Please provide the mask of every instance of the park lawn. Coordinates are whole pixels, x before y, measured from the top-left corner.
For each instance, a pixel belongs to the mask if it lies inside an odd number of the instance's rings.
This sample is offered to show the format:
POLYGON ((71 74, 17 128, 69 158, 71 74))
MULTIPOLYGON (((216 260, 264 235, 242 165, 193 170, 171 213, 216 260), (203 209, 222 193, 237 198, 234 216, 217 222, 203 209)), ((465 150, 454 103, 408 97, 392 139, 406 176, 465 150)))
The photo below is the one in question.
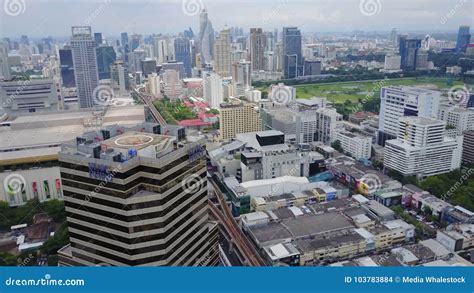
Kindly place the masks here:
MULTIPOLYGON (((381 81, 343 82, 328 84, 299 85, 295 86, 297 90, 297 98, 309 99, 315 96, 322 97, 327 97, 332 103, 343 103, 348 100, 354 103, 357 103, 359 99, 364 97, 369 93, 380 88, 380 85, 386 86, 393 85, 417 86, 430 85, 436 86, 439 90, 444 89, 449 89, 451 86, 446 83, 446 78, 413 78, 409 79, 400 79, 386 80, 382 85, 381 81)), ((454 80, 453 85, 462 84, 462 83, 454 80)))

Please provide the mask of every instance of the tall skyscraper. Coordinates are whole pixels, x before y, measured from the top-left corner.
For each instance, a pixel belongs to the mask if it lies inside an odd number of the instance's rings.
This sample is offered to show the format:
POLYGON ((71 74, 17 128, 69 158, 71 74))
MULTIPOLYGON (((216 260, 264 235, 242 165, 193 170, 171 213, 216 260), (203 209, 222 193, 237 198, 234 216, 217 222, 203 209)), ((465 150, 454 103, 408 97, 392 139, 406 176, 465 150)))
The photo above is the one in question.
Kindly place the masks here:
POLYGON ((67 88, 76 87, 73 58, 72 55, 72 51, 70 47, 68 48, 65 47, 64 49, 60 49, 59 52, 59 56, 61 69, 60 70, 62 82, 62 86, 67 88))
POLYGON ((396 28, 393 28, 391 32, 391 34, 390 39, 393 46, 397 46, 398 41, 397 30, 396 28))
POLYGON ((457 37, 456 50, 458 52, 465 52, 467 47, 470 43, 471 37, 470 31, 470 27, 468 26, 460 26, 459 29, 457 37))
POLYGON ((295 78, 302 75, 304 61, 302 55, 302 38, 301 33, 299 29, 295 27, 284 27, 283 30, 283 64, 284 78, 289 79, 295 78))
POLYGON ((401 59, 401 70, 412 71, 416 70, 416 60, 418 51, 421 47, 421 39, 409 39, 405 36, 401 36, 399 40, 399 52, 401 59))
POLYGON ((116 60, 116 54, 113 47, 111 46, 100 46, 96 48, 97 61, 99 78, 100 79, 110 79, 110 67, 116 60))
POLYGON ((95 106, 96 104, 93 94, 94 90, 97 88, 99 79, 98 72, 96 51, 95 40, 94 40, 90 26, 74 26, 72 30, 71 47, 73 59, 77 93, 80 108, 90 108, 95 106))
POLYGON ((252 63, 252 70, 257 71, 265 69, 265 49, 267 44, 266 37, 263 32, 261 28, 250 28, 250 60, 252 63))
POLYGON ((250 90, 252 85, 251 84, 251 62, 245 60, 241 60, 236 62, 232 65, 233 69, 232 70, 232 81, 234 88, 234 92, 235 96, 244 96, 246 90, 250 90))
POLYGON ((103 40, 102 33, 94 33, 94 38, 96 45, 97 46, 101 46, 103 42, 103 40))
POLYGON ((212 61, 214 45, 214 32, 213 27, 211 22, 208 18, 208 13, 206 9, 203 9, 200 14, 200 30, 199 39, 201 52, 202 64, 209 63, 212 61))
POLYGON ((213 108, 219 108, 221 103, 225 102, 224 101, 223 85, 222 82, 223 82, 222 77, 215 73, 211 73, 204 81, 204 85, 203 90, 204 98, 209 105, 213 108))
POLYGON ((388 87, 383 87, 380 94, 381 104, 379 118, 379 130, 377 139, 377 143, 382 146, 384 146, 386 140, 395 139, 397 136, 399 128, 399 119, 403 117, 408 116, 432 118, 437 118, 440 100, 440 92, 418 88, 402 86, 390 86, 388 87))
POLYGON ((60 265, 67 266, 213 266, 219 264, 217 224, 209 221, 209 214, 206 170, 205 139, 189 140, 169 135, 161 135, 160 124, 144 123, 132 128, 115 125, 90 134, 86 133, 78 137, 75 144, 59 153, 59 158, 70 240, 70 254, 60 253, 60 265))
POLYGON ((122 32, 124 33, 121 33, 121 39, 122 53, 122 57, 123 61, 128 62, 129 44, 128 34, 126 32, 122 32))
POLYGON ((168 43, 168 39, 163 37, 155 37, 153 40, 153 46, 155 58, 157 59, 157 63, 160 65, 169 61, 168 43))
POLYGON ((0 80, 1 78, 10 79, 11 77, 11 72, 10 67, 8 61, 8 53, 9 49, 7 44, 3 42, 0 42, 0 80))
POLYGON ((231 75, 230 70, 231 72, 231 66, 230 37, 230 33, 229 29, 225 28, 225 29, 221 31, 214 44, 214 71, 220 75, 220 76, 227 77, 231 75))
POLYGON ((183 63, 186 77, 190 78, 191 76, 192 78, 192 63, 191 50, 191 46, 190 42, 188 38, 183 37, 181 38, 176 38, 174 41, 175 57, 176 61, 181 62, 183 63))
POLYGON ((123 65, 125 64, 121 61, 117 61, 112 65, 111 66, 111 84, 115 92, 119 93, 120 94, 125 94, 129 91, 130 87, 130 83, 128 73, 128 69, 123 65))

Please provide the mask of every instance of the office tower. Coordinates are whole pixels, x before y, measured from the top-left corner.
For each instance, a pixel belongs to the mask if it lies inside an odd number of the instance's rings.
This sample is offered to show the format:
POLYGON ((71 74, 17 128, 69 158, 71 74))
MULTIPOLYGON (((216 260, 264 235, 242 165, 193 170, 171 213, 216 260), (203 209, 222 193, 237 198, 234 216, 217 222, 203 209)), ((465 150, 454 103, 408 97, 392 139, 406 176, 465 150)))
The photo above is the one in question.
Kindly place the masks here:
POLYGON ((216 39, 214 45, 214 66, 213 68, 215 72, 221 76, 226 77, 230 76, 231 66, 230 40, 230 33, 229 29, 225 28, 225 29, 221 31, 219 35, 216 39))
POLYGON ((129 62, 128 62, 130 70, 133 73, 137 72, 141 70, 141 61, 145 59, 146 59, 146 53, 144 50, 140 49, 137 49, 129 53, 129 62))
POLYGON ((305 60, 304 63, 304 76, 309 76, 320 75, 321 73, 321 61, 317 60, 305 60))
POLYGON ((251 68, 252 66, 250 61, 242 60, 233 63, 232 68, 232 81, 234 88, 234 93, 236 97, 244 96, 246 91, 250 90, 252 86, 251 81, 251 72, 252 72, 251 68))
POLYGON ((95 42, 92 35, 91 27, 85 26, 77 26, 72 28, 71 48, 72 52, 78 100, 80 108, 90 108, 95 106, 96 104, 93 94, 94 90, 97 88, 99 79, 98 72, 96 50, 95 42))
POLYGON ((110 79, 110 67, 116 60, 116 54, 113 47, 111 46, 100 46, 96 48, 97 62, 99 78, 100 80, 105 79, 110 79))
POLYGON ((103 40, 102 33, 94 33, 94 38, 96 45, 97 46, 101 46, 103 42, 103 40))
POLYGON ((174 41, 175 56, 175 60, 183 63, 185 73, 185 77, 189 78, 192 77, 192 63, 191 50, 191 46, 190 42, 188 38, 176 38, 174 41))
POLYGON ((125 67, 123 62, 121 61, 116 61, 115 63, 111 65, 111 85, 115 92, 120 93, 118 94, 125 95, 130 89, 130 85, 128 73, 128 69, 125 67))
POLYGON ((199 39, 201 52, 202 64, 209 63, 213 60, 214 39, 214 32, 213 28, 212 23, 208 18, 208 13, 206 9, 203 9, 200 14, 200 30, 199 39))
POLYGON ((283 44, 281 43, 276 43, 275 47, 274 56, 274 67, 276 71, 281 72, 283 69, 283 44))
POLYGON ((273 52, 275 48, 275 38, 273 32, 265 32, 263 33, 265 36, 265 40, 266 44, 265 45, 265 51, 268 51, 273 52))
POLYGON ((236 138, 236 135, 242 133, 262 131, 262 121, 258 109, 258 105, 251 103, 245 103, 241 101, 234 101, 234 103, 221 104, 220 109, 220 140, 228 140, 236 138))
POLYGON ((203 90, 203 94, 204 98, 211 108, 219 108, 220 104, 224 102, 223 81, 219 75, 215 73, 211 73, 204 81, 203 90))
POLYGON ((163 90, 165 97, 166 97, 173 101, 180 99, 184 93, 184 91, 180 77, 179 72, 175 70, 171 69, 166 69, 168 70, 162 70, 163 90))
POLYGON ((459 52, 465 52, 467 47, 470 43, 471 37, 470 31, 470 27, 468 26, 460 26, 459 29, 457 37, 456 47, 456 51, 459 52))
POLYGON ((58 89, 55 81, 51 79, 33 79, 26 81, 0 81, 0 104, 7 113, 12 116, 18 116, 24 114, 41 112, 54 111, 58 111, 58 103, 60 96, 58 98, 58 89))
POLYGON ((121 33, 121 43, 122 47, 126 47, 124 46, 128 45, 129 42, 128 35, 126 32, 122 32, 124 33, 121 33))
POLYGON ((295 27, 284 27, 283 30, 283 64, 284 78, 289 79, 295 78, 302 75, 302 67, 303 63, 302 52, 302 38, 300 30, 295 27))
POLYGON ((142 60, 141 61, 141 70, 144 76, 148 76, 149 74, 156 73, 156 66, 157 68, 156 60, 147 58, 148 59, 142 60))
POLYGON ((440 92, 413 87, 399 86, 390 86, 388 87, 382 87, 380 96, 381 102, 379 121, 379 130, 377 139, 377 143, 384 147, 386 139, 387 140, 396 138, 399 130, 399 118, 406 116, 424 117, 431 118, 437 118, 440 100, 440 92))
POLYGON ((59 56, 61 69, 60 70, 61 72, 62 86, 67 88, 76 87, 74 69, 73 59, 72 55, 72 51, 70 47, 62 49, 59 50, 59 56))
POLYGON ((401 61, 401 57, 398 55, 388 55, 388 53, 385 57, 384 68, 384 70, 389 71, 396 71, 400 70, 401 61))
POLYGON ((263 32, 261 28, 251 28, 250 31, 250 60, 252 63, 252 70, 256 71, 265 70, 265 51, 267 42, 266 37, 263 32))
POLYGON ((157 60, 158 65, 160 65, 164 63, 169 61, 168 55, 169 57, 168 47, 169 47, 167 38, 160 37, 156 37, 153 39, 154 53, 155 57, 157 60))
POLYGON ((390 40, 391 42, 394 47, 397 46, 398 42, 398 39, 397 32, 396 28, 393 28, 391 32, 390 40))
POLYGON ((9 79, 11 78, 11 72, 9 64, 8 56, 8 52, 9 50, 7 44, 3 42, 0 42, 0 78, 9 79))
POLYGON ((462 161, 468 164, 474 164, 474 130, 472 130, 464 132, 463 148, 462 161))
POLYGON ((399 53, 401 57, 401 69, 408 71, 414 71, 416 68, 416 59, 418 51, 421 47, 421 39, 409 39, 405 36, 401 36, 399 40, 399 53))
POLYGON ((428 52, 420 49, 417 51, 416 60, 416 70, 424 70, 428 69, 428 52))
POLYGON ((27 35, 22 35, 21 37, 20 44, 27 46, 31 45, 30 44, 30 43, 29 39, 27 35))
POLYGON ((179 75, 179 79, 181 79, 185 78, 185 72, 184 65, 182 62, 170 61, 171 62, 163 63, 162 66, 161 70, 163 71, 168 70, 172 70, 176 71, 179 75))
POLYGON ((130 51, 132 52, 138 48, 139 48, 142 43, 143 43, 143 39, 142 35, 134 34, 131 36, 130 47, 130 51))
POLYGON ((434 119, 422 117, 401 117, 398 122, 397 139, 386 141, 384 153, 384 166, 389 169, 398 171, 405 176, 415 176, 422 178, 449 172, 459 168, 461 163, 462 137, 450 138, 445 135, 446 122, 434 119))
POLYGON ((64 193, 70 241, 70 245, 60 251, 60 265, 65 266, 213 266, 219 264, 217 224, 209 221, 209 213, 206 170, 205 139, 186 140, 183 128, 176 129, 176 136, 160 135, 166 131, 157 124, 144 123, 132 128, 116 125, 77 137, 75 143, 63 148, 59 155, 61 178, 64 193))

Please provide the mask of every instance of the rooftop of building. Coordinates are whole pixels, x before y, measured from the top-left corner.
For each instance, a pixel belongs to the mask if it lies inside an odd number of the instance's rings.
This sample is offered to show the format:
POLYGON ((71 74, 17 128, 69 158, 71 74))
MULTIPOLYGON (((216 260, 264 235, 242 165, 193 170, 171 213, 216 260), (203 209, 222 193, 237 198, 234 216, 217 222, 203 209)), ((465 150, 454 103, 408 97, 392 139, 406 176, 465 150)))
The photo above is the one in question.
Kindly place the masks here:
POLYGON ((446 123, 440 120, 429 118, 424 117, 406 116, 407 117, 402 117, 401 116, 400 121, 404 121, 409 123, 410 125, 413 124, 421 125, 426 126, 443 125, 446 123))

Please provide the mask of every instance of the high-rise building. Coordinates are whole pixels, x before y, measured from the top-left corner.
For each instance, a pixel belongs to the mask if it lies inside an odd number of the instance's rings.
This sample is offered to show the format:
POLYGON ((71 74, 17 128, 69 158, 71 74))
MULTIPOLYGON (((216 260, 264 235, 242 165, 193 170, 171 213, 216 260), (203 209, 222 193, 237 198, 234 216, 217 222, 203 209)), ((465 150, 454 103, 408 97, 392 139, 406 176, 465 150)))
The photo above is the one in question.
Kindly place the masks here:
POLYGON ((302 55, 302 38, 301 33, 299 29, 295 27, 284 27, 283 30, 283 63, 284 79, 290 79, 295 78, 302 75, 304 61, 302 55))
POLYGON ((95 106, 96 104, 93 94, 98 85, 99 78, 98 73, 96 50, 95 42, 92 34, 91 27, 87 26, 72 27, 71 49, 73 58, 74 70, 77 90, 77 94, 80 108, 90 108, 95 106))
POLYGON ((62 82, 62 86, 68 88, 74 87, 76 86, 74 73, 74 66, 73 62, 72 51, 70 47, 68 48, 60 49, 59 51, 59 55, 61 70, 60 68, 62 82))
POLYGON ((309 76, 320 75, 321 73, 321 67, 322 69, 321 61, 317 60, 305 60, 304 63, 304 76, 309 76))
POLYGON ((405 36, 401 36, 399 40, 399 53, 401 57, 401 70, 412 71, 416 70, 417 59, 417 55, 418 51, 421 47, 421 39, 409 39, 405 36))
POLYGON ((187 38, 181 37, 183 38, 176 38, 174 41, 175 56, 175 60, 179 62, 182 62, 184 66, 185 76, 185 77, 189 78, 192 77, 192 66, 191 45, 189 39, 187 38))
POLYGON ((262 121, 258 109, 258 105, 250 103, 238 102, 222 104, 220 105, 220 140, 228 140, 236 138, 236 134, 251 132, 262 131, 262 121))
POLYGON ((125 64, 121 61, 116 61, 115 63, 111 65, 111 86, 113 87, 114 91, 122 95, 125 95, 130 89, 130 83, 128 73, 128 69, 123 65, 125 64))
POLYGON ((461 163, 462 137, 450 138, 445 135, 446 122, 434 119, 422 117, 400 117, 398 127, 397 139, 386 141, 384 153, 384 166, 391 170, 395 170, 406 176, 417 176, 421 178, 447 173, 459 168, 461 163))
POLYGON ((103 38, 102 33, 94 33, 94 38, 96 45, 97 46, 101 46, 103 43, 103 38))
POLYGON ((223 83, 222 77, 215 73, 212 73, 204 80, 203 91, 204 98, 209 105, 213 108, 219 108, 220 104, 224 102, 224 98, 223 83))
POLYGON ((201 56, 202 60, 202 64, 209 63, 213 60, 214 39, 214 30, 211 22, 208 18, 208 13, 206 9, 203 9, 200 14, 200 28, 199 39, 201 56))
POLYGON ((226 77, 231 76, 231 63, 230 40, 230 33, 229 29, 225 28, 225 29, 221 31, 219 35, 216 39, 214 45, 214 71, 221 76, 226 77))
POLYGON ((390 40, 393 46, 396 47, 398 43, 397 29, 395 28, 393 28, 391 32, 390 40))
POLYGON ((456 51, 459 52, 465 52, 467 47, 470 43, 471 37, 470 31, 470 27, 468 26, 460 26, 459 29, 457 37, 456 47, 456 51))
POLYGON ((440 100, 440 92, 413 87, 399 86, 390 86, 388 87, 382 87, 380 96, 381 102, 379 121, 379 129, 377 141, 379 145, 384 146, 386 140, 392 139, 396 138, 399 130, 399 120, 401 117, 408 116, 435 118, 438 116, 438 111, 440 100))
POLYGON ((96 48, 97 62, 99 78, 100 80, 105 79, 110 79, 110 67, 116 60, 116 54, 114 48, 111 46, 99 46, 96 48))
POLYGON ((218 239, 217 224, 209 221, 205 148, 205 139, 199 138, 187 141, 183 130, 178 132, 179 142, 176 136, 163 135, 159 124, 144 123, 130 129, 116 125, 77 137, 74 143, 63 148, 59 155, 61 178, 64 194, 70 240, 70 244, 59 252, 61 266, 214 266, 219 264, 218 239))
POLYGON ((9 79, 11 78, 11 72, 8 59, 8 53, 9 49, 7 44, 3 42, 0 42, 0 78, 9 79))
POLYGON ((251 28, 250 31, 250 60, 252 64, 252 70, 257 71, 265 69, 265 51, 267 42, 266 37, 263 32, 261 28, 251 28))
POLYGON ((168 39, 161 37, 155 37, 153 46, 154 46, 154 55, 157 60, 158 64, 160 65, 166 62, 168 62, 168 46, 168 39))
POLYGON ((143 74, 145 77, 148 76, 148 75, 156 72, 156 68, 157 66, 156 61, 157 60, 148 58, 144 60, 141 60, 141 70, 143 74))
POLYGON ((251 63, 245 60, 241 60, 233 63, 232 68, 232 81, 234 88, 234 92, 235 96, 241 96, 245 95, 245 91, 250 90, 252 86, 251 81, 251 63))
POLYGON ((462 161, 469 164, 474 164, 474 130, 472 130, 464 132, 463 148, 462 161))

